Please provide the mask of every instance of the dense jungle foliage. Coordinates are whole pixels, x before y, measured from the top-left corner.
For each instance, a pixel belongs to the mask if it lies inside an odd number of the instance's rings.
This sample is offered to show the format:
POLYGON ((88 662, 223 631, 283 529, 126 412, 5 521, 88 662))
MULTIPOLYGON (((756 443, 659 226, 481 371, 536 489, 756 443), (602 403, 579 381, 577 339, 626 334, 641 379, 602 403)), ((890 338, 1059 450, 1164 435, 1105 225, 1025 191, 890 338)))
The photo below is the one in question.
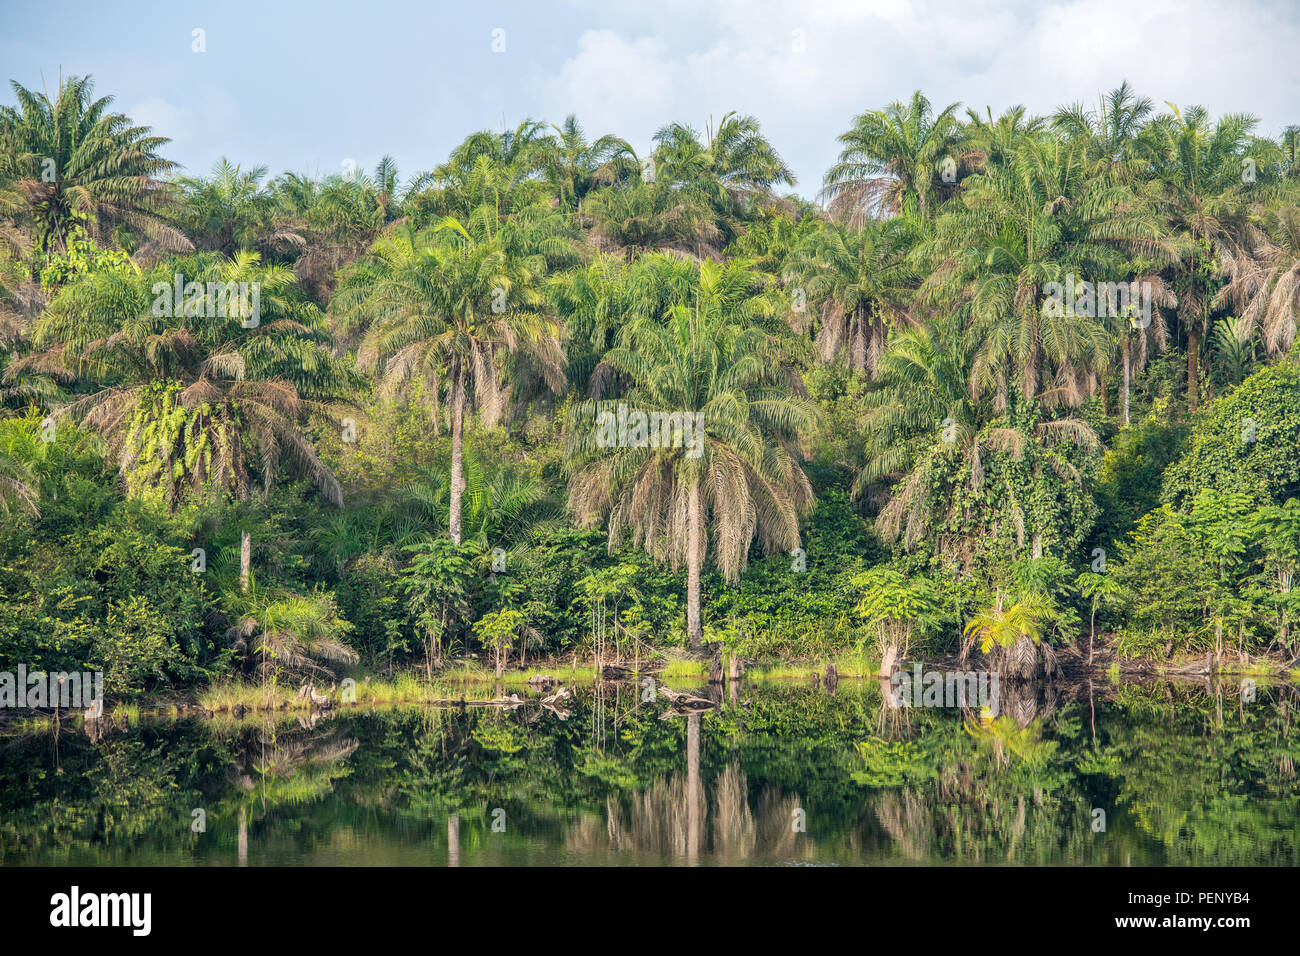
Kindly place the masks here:
POLYGON ((455 660, 607 659, 718 645, 753 662, 980 653, 1032 674, 1072 644, 1167 662, 1227 653, 1293 665, 1300 604, 1300 368, 1294 343, 1300 288, 1300 127, 1269 139, 1250 115, 1156 106, 1127 87, 1047 116, 934 107, 921 95, 851 118, 839 158, 808 201, 755 117, 727 113, 702 133, 680 122, 663 126, 646 156, 612 133, 591 138, 575 118, 470 134, 443 163, 403 181, 392 161, 319 179, 219 161, 208 176, 182 174, 166 157, 168 139, 116 112, 87 77, 69 77, 52 96, 13 83, 0 132, 0 667, 103 670, 109 696, 124 700, 242 673, 335 680, 345 672, 429 674, 455 660), (607 425, 630 412, 699 423, 657 443, 632 426, 610 442, 607 425))

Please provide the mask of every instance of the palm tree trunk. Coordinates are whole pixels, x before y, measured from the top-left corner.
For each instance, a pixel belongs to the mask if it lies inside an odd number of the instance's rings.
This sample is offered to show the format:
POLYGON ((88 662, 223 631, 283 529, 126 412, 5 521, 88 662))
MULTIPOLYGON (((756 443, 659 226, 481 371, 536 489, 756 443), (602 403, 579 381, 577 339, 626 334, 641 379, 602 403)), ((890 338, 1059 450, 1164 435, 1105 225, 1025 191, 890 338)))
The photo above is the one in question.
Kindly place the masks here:
POLYGON ((688 768, 686 794, 687 802, 687 812, 686 854, 689 860, 697 859, 699 853, 703 826, 703 789, 700 774, 700 744, 701 716, 696 712, 687 717, 687 748, 688 768))
POLYGON ((241 533, 240 582, 241 592, 248 593, 251 575, 251 534, 247 530, 241 533))
POLYGON ((702 648, 702 632, 700 594, 701 554, 701 528, 700 489, 697 482, 690 490, 688 502, 687 564, 688 568, 687 623, 689 645, 693 651, 702 648))
POLYGON ((457 374, 454 381, 451 414, 452 440, 451 482, 449 492, 449 534, 453 542, 459 546, 462 539, 462 498, 465 485, 463 451, 463 440, 465 405, 465 388, 462 374, 457 374))
POLYGON ((1123 421, 1126 426, 1130 424, 1130 387, 1131 379, 1129 334, 1126 329, 1123 337, 1122 344, 1123 386, 1122 404, 1123 412, 1123 421))
POLYGON ((1187 333, 1188 343, 1187 372, 1188 371, 1187 391, 1189 410, 1194 412, 1197 408, 1199 395, 1198 386, 1199 344, 1200 336, 1197 322, 1195 318, 1189 321, 1187 333))

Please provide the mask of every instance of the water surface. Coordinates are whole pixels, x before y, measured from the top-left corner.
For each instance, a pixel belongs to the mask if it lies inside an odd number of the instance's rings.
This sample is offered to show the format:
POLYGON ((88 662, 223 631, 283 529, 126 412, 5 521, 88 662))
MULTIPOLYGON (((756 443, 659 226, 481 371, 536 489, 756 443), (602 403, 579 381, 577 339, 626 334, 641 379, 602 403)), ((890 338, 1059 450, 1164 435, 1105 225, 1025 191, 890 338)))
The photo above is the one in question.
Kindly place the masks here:
POLYGON ((57 730, 0 725, 0 862, 4 865, 166 865, 887 864, 1296 865, 1300 815, 1295 687, 1260 685, 1248 701, 1234 684, 1068 684, 1002 687, 999 719, 960 709, 891 707, 875 681, 842 681, 833 693, 788 681, 731 687, 717 709, 693 716, 675 715, 632 683, 584 689, 558 714, 532 700, 515 710, 347 709, 315 719, 149 719, 98 728, 65 721, 57 730))

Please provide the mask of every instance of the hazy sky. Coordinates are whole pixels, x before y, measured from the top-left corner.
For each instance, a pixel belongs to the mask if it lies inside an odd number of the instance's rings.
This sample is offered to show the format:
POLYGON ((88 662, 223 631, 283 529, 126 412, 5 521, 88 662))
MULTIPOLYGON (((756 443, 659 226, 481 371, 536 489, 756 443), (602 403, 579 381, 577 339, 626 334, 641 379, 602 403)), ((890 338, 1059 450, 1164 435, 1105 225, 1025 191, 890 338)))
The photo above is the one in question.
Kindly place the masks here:
POLYGON ((368 169, 386 152, 395 156, 404 177, 437 164, 469 131, 533 117, 556 123, 575 112, 590 136, 616 131, 642 152, 659 126, 677 119, 701 128, 730 109, 754 114, 800 178, 798 192, 811 197, 838 151, 836 139, 859 111, 882 107, 920 87, 938 107, 957 100, 983 111, 1022 103, 1038 113, 1077 99, 1089 103, 1125 78, 1156 101, 1255 113, 1270 136, 1300 119, 1300 5, 1293 1, 1075 0, 1000 3, 887 0, 692 0, 437 3, 408 0, 338 3, 225 0, 219 3, 4 1, 0 13, 0 60, 5 78, 54 89, 59 73, 93 73, 98 95, 113 94, 116 107, 173 139, 164 154, 201 173, 223 154, 240 163, 322 173, 341 170, 348 159, 368 169), (203 29, 206 52, 194 53, 194 29, 203 29))

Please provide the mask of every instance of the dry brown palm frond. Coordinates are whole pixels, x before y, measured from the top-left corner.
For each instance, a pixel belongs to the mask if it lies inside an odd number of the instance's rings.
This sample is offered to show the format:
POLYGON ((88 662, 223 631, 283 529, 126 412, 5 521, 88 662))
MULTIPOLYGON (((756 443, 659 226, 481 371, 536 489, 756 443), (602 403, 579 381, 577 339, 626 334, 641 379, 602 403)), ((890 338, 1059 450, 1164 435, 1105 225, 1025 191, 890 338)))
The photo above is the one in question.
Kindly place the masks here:
POLYGON ((993 449, 1011 454, 1016 461, 1023 459, 1025 435, 1017 429, 1011 428, 995 428, 990 429, 985 439, 986 443, 993 449))
POLYGON ((1065 418, 1038 423, 1035 427, 1035 433, 1041 437, 1058 437, 1070 442, 1077 447, 1091 450, 1100 448, 1100 441, 1095 431, 1087 422, 1077 418, 1065 418))

